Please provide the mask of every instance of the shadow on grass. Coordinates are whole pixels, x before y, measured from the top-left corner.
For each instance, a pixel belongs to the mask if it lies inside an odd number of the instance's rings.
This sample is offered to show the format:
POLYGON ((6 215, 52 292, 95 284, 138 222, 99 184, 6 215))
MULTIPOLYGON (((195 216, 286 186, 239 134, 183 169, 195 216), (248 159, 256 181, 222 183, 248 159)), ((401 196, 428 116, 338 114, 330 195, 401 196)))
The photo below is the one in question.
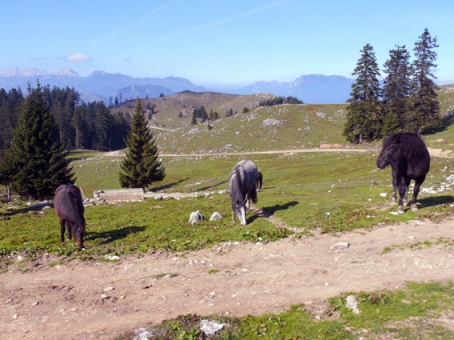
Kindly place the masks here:
POLYGON ((219 183, 204 187, 196 189, 199 191, 212 190, 217 190, 216 188, 221 185, 228 183, 228 180, 226 180, 219 182, 219 183))
POLYGON ((271 215, 272 215, 277 211, 283 210, 287 210, 288 208, 293 207, 299 204, 300 203, 296 201, 292 201, 285 204, 281 205, 278 204, 273 206, 267 207, 263 207, 262 210, 267 213, 271 215))
POLYGON ((168 189, 173 187, 176 186, 182 182, 183 182, 189 179, 190 178, 183 178, 185 179, 181 179, 175 182, 169 183, 168 184, 153 188, 152 191, 155 192, 162 190, 168 189))
POLYGON ((129 226, 131 227, 126 227, 119 229, 109 231, 101 232, 88 232, 88 236, 86 238, 87 241, 99 239, 104 239, 100 244, 108 244, 120 239, 126 238, 128 235, 138 233, 143 231, 147 228, 139 226, 129 226))
POLYGON ((454 197, 445 195, 446 196, 437 196, 418 199, 417 201, 420 205, 419 209, 424 208, 432 207, 440 205, 450 204, 454 203, 454 197))
POLYGON ((42 209, 47 207, 53 209, 53 202, 47 202, 47 201, 42 203, 38 203, 22 208, 5 212, 0 213, 0 217, 8 217, 13 216, 19 214, 23 214, 28 213, 33 211, 37 212, 42 210, 42 209))
POLYGON ((256 213, 255 215, 250 217, 247 222, 249 223, 255 220, 255 219, 263 217, 268 218, 273 215, 276 211, 285 210, 291 207, 295 206, 299 204, 297 201, 292 201, 285 204, 281 205, 278 204, 273 206, 268 207, 264 207, 261 209, 262 213, 258 215, 256 213))

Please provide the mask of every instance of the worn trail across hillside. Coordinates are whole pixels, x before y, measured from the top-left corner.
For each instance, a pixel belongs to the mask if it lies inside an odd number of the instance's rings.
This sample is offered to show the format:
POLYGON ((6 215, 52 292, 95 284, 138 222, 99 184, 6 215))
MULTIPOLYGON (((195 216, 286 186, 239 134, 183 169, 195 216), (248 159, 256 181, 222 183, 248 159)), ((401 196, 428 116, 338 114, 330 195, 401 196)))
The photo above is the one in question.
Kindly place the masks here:
POLYGON ((72 261, 52 267, 47 264, 59 260, 51 255, 25 265, 12 265, 9 271, 0 275, 0 338, 10 339, 111 339, 125 332, 142 327, 149 327, 165 319, 188 313, 240 316, 250 314, 256 315, 287 310, 291 304, 304 303, 308 311, 322 318, 327 299, 342 292, 390 289, 403 286, 407 281, 451 280, 454 267, 453 250, 436 244, 439 239, 453 240, 454 236, 454 220, 447 220, 438 224, 414 221, 400 225, 376 227, 369 230, 358 230, 336 236, 318 233, 313 238, 290 238, 268 244, 252 243, 228 243, 209 249, 183 254, 159 252, 139 258, 132 256, 122 257, 117 263, 72 261), (432 247, 412 250, 408 245, 432 239, 432 247), (384 247, 391 247, 391 252, 383 254, 384 247))
MULTIPOLYGON (((270 154, 280 154, 303 153, 332 152, 357 152, 361 153, 366 152, 370 152, 374 151, 370 149, 342 148, 315 148, 311 149, 296 149, 280 150, 258 151, 252 151, 225 153, 202 153, 180 154, 174 154, 160 153, 160 156, 167 157, 185 157, 208 156, 215 156, 238 155, 247 155, 270 154)), ((430 155, 436 157, 450 158, 454 158, 454 156, 451 156, 451 151, 447 150, 428 148, 430 155)), ((120 151, 116 151, 104 153, 105 156, 122 156, 124 151, 120 151)))

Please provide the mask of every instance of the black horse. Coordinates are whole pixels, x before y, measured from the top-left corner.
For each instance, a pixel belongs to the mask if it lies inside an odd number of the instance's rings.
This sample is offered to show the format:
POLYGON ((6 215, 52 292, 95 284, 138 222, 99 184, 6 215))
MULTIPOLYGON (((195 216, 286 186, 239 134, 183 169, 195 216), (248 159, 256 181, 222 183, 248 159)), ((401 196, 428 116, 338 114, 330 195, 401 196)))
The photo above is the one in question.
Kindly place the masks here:
POLYGON ((258 170, 256 164, 249 160, 242 160, 233 168, 230 174, 229 184, 229 188, 232 206, 232 222, 235 218, 235 214, 239 218, 241 225, 246 225, 246 211, 251 200, 253 203, 257 203, 257 178, 258 170))
POLYGON ((257 191, 261 189, 262 187, 263 176, 261 172, 259 171, 258 170, 257 177, 257 191))
POLYGON ((84 210, 83 201, 80 190, 75 185, 71 184, 69 185, 60 185, 56 190, 54 200, 54 209, 59 218, 61 235, 60 241, 64 242, 65 225, 67 229, 68 240, 71 240, 73 234, 75 236, 76 242, 80 248, 83 248, 83 239, 86 233, 85 228, 84 210))
POLYGON ((391 165, 393 182, 393 201, 396 202, 396 189, 399 188, 399 192, 398 213, 403 214, 404 210, 403 203, 407 198, 410 181, 413 179, 415 182, 412 199, 410 203, 412 212, 417 210, 416 201, 422 183, 423 183, 430 168, 430 156, 425 144, 418 135, 411 133, 397 133, 385 138, 383 142, 383 148, 376 161, 377 168, 384 169, 386 166, 391 165))

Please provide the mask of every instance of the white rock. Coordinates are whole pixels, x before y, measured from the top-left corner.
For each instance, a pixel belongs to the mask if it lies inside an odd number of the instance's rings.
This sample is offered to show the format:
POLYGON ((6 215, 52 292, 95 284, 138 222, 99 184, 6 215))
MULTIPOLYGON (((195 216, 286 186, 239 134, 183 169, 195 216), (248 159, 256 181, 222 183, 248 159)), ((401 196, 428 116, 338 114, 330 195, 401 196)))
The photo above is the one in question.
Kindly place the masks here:
POLYGON ((352 309, 352 310, 355 314, 359 314, 360 312, 358 308, 358 301, 356 297, 352 295, 349 295, 346 300, 346 308, 352 309))
POLYGON ((337 243, 330 247, 330 249, 339 248, 348 248, 349 246, 349 242, 337 242, 337 243))
POLYGON ((219 220, 217 219, 222 219, 223 217, 220 213, 216 212, 215 212, 211 215, 210 220, 210 221, 219 220))
POLYGON ((205 335, 210 336, 214 335, 215 333, 223 328, 225 324, 220 324, 216 322, 211 320, 207 320, 203 319, 200 324, 200 329, 205 335))

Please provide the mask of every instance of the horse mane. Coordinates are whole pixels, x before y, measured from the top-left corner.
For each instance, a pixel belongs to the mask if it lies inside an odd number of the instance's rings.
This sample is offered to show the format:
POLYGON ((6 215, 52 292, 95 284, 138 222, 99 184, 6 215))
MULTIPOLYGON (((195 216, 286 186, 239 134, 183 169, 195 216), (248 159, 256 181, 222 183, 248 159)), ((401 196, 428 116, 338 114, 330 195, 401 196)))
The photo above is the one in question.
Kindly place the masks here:
POLYGON ((415 159, 420 158, 425 155, 426 148, 425 144, 422 140, 417 134, 411 133, 400 133, 393 135, 392 141, 400 141, 399 149, 402 154, 406 156, 407 159, 415 159))
POLYGON ((240 182, 241 184, 241 178, 238 164, 237 166, 236 165, 232 170, 230 176, 230 195, 233 203, 238 201, 243 203, 244 199, 241 190, 240 182))

